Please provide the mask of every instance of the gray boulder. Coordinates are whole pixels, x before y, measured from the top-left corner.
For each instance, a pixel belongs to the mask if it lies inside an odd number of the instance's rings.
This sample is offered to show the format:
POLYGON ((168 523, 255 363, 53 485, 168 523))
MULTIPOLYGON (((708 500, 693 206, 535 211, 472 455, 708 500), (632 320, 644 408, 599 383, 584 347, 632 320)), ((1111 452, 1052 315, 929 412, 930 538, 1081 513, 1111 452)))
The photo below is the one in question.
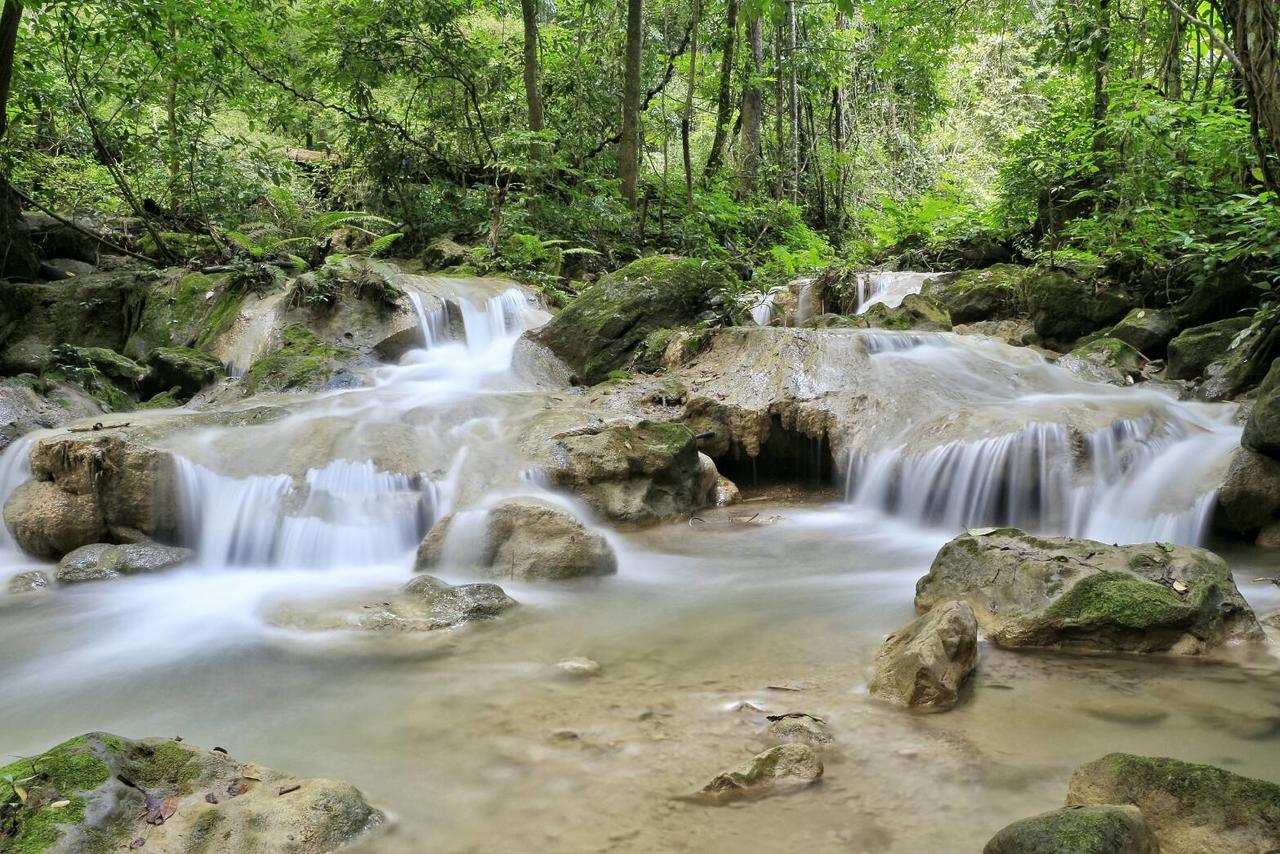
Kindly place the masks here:
POLYGON ((432 576, 421 575, 414 578, 394 594, 376 601, 348 600, 333 602, 317 607, 312 603, 284 606, 271 614, 271 621, 276 625, 313 631, 359 631, 387 634, 409 634, 438 631, 495 618, 518 604, 497 585, 488 583, 452 585, 432 576))
POLYGON ((1134 347, 1119 339, 1111 337, 1102 337, 1077 347, 1057 360, 1056 364, 1087 380, 1122 385, 1132 384, 1134 378, 1140 375, 1145 359, 1134 347))
POLYGON ((777 746, 757 755, 741 765, 719 774, 700 790, 696 798, 710 803, 717 804, 746 799, 752 799, 792 791, 812 785, 820 779, 824 771, 823 764, 817 753, 808 744, 790 743, 777 746))
POLYGON ((1229 347, 1238 335, 1250 325, 1251 321, 1247 318, 1228 318, 1188 329, 1183 331, 1169 342, 1167 375, 1172 379, 1190 380, 1201 377, 1210 365, 1227 355, 1229 347))
POLYGON ((1205 854, 1209 852, 1269 852, 1280 848, 1280 784, 1245 777, 1212 766, 1189 763, 1174 759, 1115 753, 1078 768, 1070 781, 1067 804, 1131 804, 1138 807, 1158 838, 1160 854, 1205 854))
POLYGON ((141 543, 117 545, 99 543, 80 547, 65 555, 56 567, 55 578, 62 583, 74 583, 109 579, 121 576, 157 572, 179 566, 191 560, 195 555, 190 549, 168 546, 155 543, 141 543))
MULTIPOLYGON (((475 553, 460 556, 490 576, 527 580, 557 580, 616 573, 616 556, 604 537, 590 531, 573 515, 557 507, 528 499, 510 499, 500 502, 488 511, 475 553)), ((436 524, 424 539, 419 548, 416 566, 419 571, 441 568, 447 557, 446 549, 451 533, 455 532, 458 516, 453 513, 436 524)))
POLYGON ((7 592, 12 595, 48 592, 50 585, 50 578, 44 571, 34 570, 21 573, 12 577, 7 584, 7 592))
POLYGON ((983 854, 1160 854, 1161 849, 1140 810, 1132 806, 1106 805, 1089 806, 1078 805, 1066 807, 1017 821, 1000 830, 984 847, 983 854))
POLYGON ((1258 396, 1245 427, 1242 439, 1242 444, 1260 453, 1275 457, 1280 457, 1280 361, 1273 361, 1271 366, 1258 390, 1258 396))
POLYGON ((1218 493, 1218 512, 1215 516, 1215 523, 1239 535, 1252 535, 1280 517, 1280 461, 1245 446, 1236 450, 1218 493))
POLYGON ((916 606, 924 611, 954 599, 968 602, 987 639, 1006 647, 1047 647, 1148 653, 1201 654, 1228 642, 1260 640, 1262 633, 1255 616, 1238 591, 1225 561, 1207 550, 1168 544, 1112 545, 1081 539, 1039 537, 1009 528, 963 534, 942 547, 926 576, 917 583, 916 606))
POLYGON ((1025 284, 1029 312, 1037 334, 1044 346, 1061 351, 1069 350, 1075 341, 1086 335, 1114 324, 1122 319, 1132 307, 1132 300, 1124 293, 1114 290, 1097 290, 1092 283, 1080 280, 1060 271, 1040 271, 1028 275, 1025 284))
POLYGON ((1149 358, 1157 358, 1163 353, 1169 342, 1178 332, 1178 321, 1174 311, 1145 308, 1134 308, 1120 322, 1107 332, 1107 337, 1123 341, 1149 358))
POLYGON ((977 623, 972 608, 962 600, 941 603, 888 638, 877 655, 875 675, 868 688, 872 694, 900 705, 934 711, 945 711, 957 703, 961 686, 973 670, 977 660, 977 623))

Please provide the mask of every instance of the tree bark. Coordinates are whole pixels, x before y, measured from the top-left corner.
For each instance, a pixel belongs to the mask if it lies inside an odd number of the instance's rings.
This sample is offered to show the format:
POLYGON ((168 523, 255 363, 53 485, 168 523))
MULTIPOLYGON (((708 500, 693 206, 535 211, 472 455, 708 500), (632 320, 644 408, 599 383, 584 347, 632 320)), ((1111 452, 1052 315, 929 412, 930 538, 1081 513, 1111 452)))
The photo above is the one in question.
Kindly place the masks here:
MULTIPOLYGON (((538 46, 537 0, 521 0, 523 23, 523 73, 528 115, 528 130, 533 133, 538 133, 544 130, 544 114, 540 86, 540 71, 538 46)), ((530 158, 536 163, 543 159, 543 147, 537 143, 530 145, 530 158)))
POLYGON ((747 38, 750 56, 741 110, 740 173, 740 192, 744 195, 752 193, 755 189, 759 162, 763 113, 763 93, 760 87, 760 79, 763 74, 763 38, 762 21, 757 12, 749 11, 746 20, 747 38))
POLYGON ((686 189, 686 201, 689 208, 693 208, 693 178, 690 148, 690 137, 692 122, 693 106, 697 75, 698 38, 701 13, 701 0, 693 0, 693 4, 689 58, 689 75, 684 109, 681 124, 682 150, 686 189))
POLYGON ((780 25, 774 24, 774 52, 775 78, 774 109, 775 159, 777 174, 775 189, 775 198, 779 201, 785 199, 786 182, 789 172, 787 160, 784 124, 784 111, 786 103, 784 88, 783 55, 783 32, 780 25))
POLYGON ((710 152, 704 171, 704 177, 710 179, 717 173, 722 161, 724 147, 730 135, 730 127, 732 115, 732 82, 737 34, 737 19, 740 0, 728 0, 727 7, 724 44, 722 50, 719 91, 715 132, 710 152))
MULTIPOLYGON (((7 169, 0 172, 0 276, 31 277, 38 271, 39 265, 28 235, 20 221, 21 207, 18 199, 8 183, 7 169)), ((16 0, 4 0, 3 10, 0 14, 0 140, 7 131, 7 112, 18 32, 24 5, 16 0)))
POLYGON ((789 71, 789 116, 790 134, 789 165, 791 176, 791 196, 793 203, 798 200, 800 184, 799 95, 795 56, 797 45, 797 29, 795 0, 787 0, 788 24, 788 34, 787 38, 788 48, 786 58, 789 71))
MULTIPOLYGON (((1280 156, 1280 28, 1277 23, 1277 12, 1274 0, 1237 0, 1235 32, 1236 52, 1246 87, 1246 94, 1259 136, 1266 140, 1271 156, 1280 156)), ((1270 189, 1276 190, 1279 182, 1267 159, 1267 151, 1259 151, 1264 182, 1270 189)))
POLYGON ((1093 47, 1093 127, 1094 131, 1093 150, 1096 154, 1106 149, 1106 141, 1103 129, 1108 107, 1106 88, 1110 59, 1111 23, 1110 4, 1112 0, 1098 0, 1098 30, 1093 47))
POLYGON ((622 133, 619 147, 619 172, 624 200, 632 207, 636 207, 638 192, 640 139, 641 84, 641 68, 643 41, 643 0, 628 0, 625 51, 622 133))

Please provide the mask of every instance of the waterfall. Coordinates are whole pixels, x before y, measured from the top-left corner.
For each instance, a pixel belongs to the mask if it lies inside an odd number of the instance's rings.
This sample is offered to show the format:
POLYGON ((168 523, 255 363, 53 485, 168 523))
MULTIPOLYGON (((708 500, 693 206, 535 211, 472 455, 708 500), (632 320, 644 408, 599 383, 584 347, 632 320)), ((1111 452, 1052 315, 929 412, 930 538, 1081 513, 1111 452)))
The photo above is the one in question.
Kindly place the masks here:
POLYGON ((859 333, 865 350, 869 355, 892 352, 901 352, 923 346, 938 347, 948 346, 948 341, 943 335, 936 333, 915 333, 872 331, 859 333))
POLYGON ((417 315, 425 349, 431 349, 451 339, 448 311, 450 303, 457 307, 462 317, 463 338, 470 352, 479 353, 486 351, 496 342, 514 338, 525 329, 525 310, 529 301, 519 288, 510 288, 495 296, 489 297, 481 305, 466 297, 450 298, 442 301, 439 307, 428 313, 425 309, 420 293, 409 291, 409 297, 417 315))
POLYGON ((760 295, 750 302, 750 314, 755 325, 763 327, 769 325, 776 315, 774 291, 771 291, 760 295))
POLYGON ((855 279, 856 289, 856 300, 855 314, 861 314, 878 303, 890 308, 897 307, 907 295, 919 293, 927 281, 936 278, 938 274, 913 272, 869 272, 857 274, 855 279))
POLYGON ((901 447, 849 455, 845 499, 857 507, 884 512, 920 523, 956 530, 971 526, 1006 525, 1044 533, 1122 542, 1169 541, 1196 545, 1203 540, 1213 509, 1218 475, 1239 439, 1239 429, 1222 424, 1209 429, 1178 420, 1149 417, 1118 420, 1108 427, 1081 435, 1058 423, 1032 423, 1012 433, 972 442, 949 442, 919 453, 901 447))
POLYGON ((201 563, 206 567, 235 566, 321 568, 384 564, 401 561, 418 543, 441 513, 441 491, 435 483, 421 475, 412 476, 378 470, 371 462, 337 461, 308 471, 300 484, 283 474, 234 478, 222 475, 180 456, 175 462, 182 513, 182 537, 184 544, 196 550, 201 563))
POLYGON ((447 304, 442 301, 441 305, 429 314, 425 310, 421 296, 418 292, 410 290, 408 295, 419 321, 419 327, 423 337, 423 347, 430 348, 448 337, 448 323, 447 304))
MULTIPOLYGON (((0 511, 16 489, 31 478, 29 454, 33 441, 29 434, 12 442, 0 455, 0 511)), ((0 517, 0 554, 19 550, 10 533, 0 517)))

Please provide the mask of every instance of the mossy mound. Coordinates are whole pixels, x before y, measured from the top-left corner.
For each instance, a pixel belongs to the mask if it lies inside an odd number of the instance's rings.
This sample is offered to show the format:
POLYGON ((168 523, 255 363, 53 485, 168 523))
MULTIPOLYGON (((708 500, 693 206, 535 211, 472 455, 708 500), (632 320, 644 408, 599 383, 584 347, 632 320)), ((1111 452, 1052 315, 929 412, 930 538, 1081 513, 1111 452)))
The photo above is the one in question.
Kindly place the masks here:
POLYGON ((159 851, 329 852, 342 846, 382 820, 354 788, 338 781, 300 778, 235 761, 223 751, 207 751, 171 740, 149 739, 135 741, 104 733, 91 733, 63 743, 42 754, 0 767, 0 777, 11 790, 0 804, 0 849, 17 854, 36 854, 47 851, 108 852, 134 847, 135 839, 159 851))
POLYGON ((734 280, 733 272, 721 262, 666 256, 656 256, 638 260, 603 278, 583 291, 574 301, 534 335, 575 370, 584 382, 594 383, 602 381, 610 371, 625 367, 648 336, 655 331, 690 325, 711 307, 712 297, 728 288, 734 280))
POLYGON ((983 849, 983 854, 1156 854, 1160 850, 1153 833, 1139 810, 1131 806, 1106 805, 1090 806, 1079 805, 1067 807, 1020 820, 1005 827, 992 838, 983 849))
POLYGON ((155 389, 177 389, 179 395, 188 398, 226 374, 221 362, 213 356, 193 348, 177 347, 163 347, 152 350, 147 359, 150 368, 149 383, 155 389))
POLYGON ((1223 358, 1238 335, 1251 324, 1250 318, 1229 318, 1184 330, 1168 343, 1168 375, 1171 379, 1192 380, 1202 376, 1210 364, 1223 358))
POLYGON ((1043 271, 1031 272, 1025 282, 1028 310, 1037 334, 1044 346, 1061 351, 1069 350, 1076 341, 1092 332, 1113 325, 1122 320, 1132 307, 1132 300, 1125 294, 1113 289, 1099 290, 1092 282, 1074 277, 1062 271, 1043 271))
POLYGON ((1163 354, 1169 342, 1178 331, 1178 322, 1175 313, 1169 310, 1162 310, 1147 308, 1134 308, 1124 318, 1107 332, 1108 337, 1125 342, 1149 358, 1157 358, 1163 354))
POLYGON ((1276 458, 1280 458, 1280 360, 1273 363, 1259 388, 1257 398, 1243 433, 1242 444, 1260 453, 1276 458))
POLYGON ((917 583, 916 605, 923 610, 957 598, 969 603, 989 640, 1006 647, 1057 647, 1111 651, 1198 654, 1230 641, 1262 638, 1255 616, 1237 590, 1225 561, 1207 550, 1163 544, 1117 546, 1086 540, 1038 537, 1013 529, 997 529, 982 533, 967 533, 946 544, 936 557, 929 573, 917 583))
POLYGON ((325 343, 301 324, 291 324, 282 330, 282 344, 277 350, 256 360, 244 375, 245 390, 251 394, 269 391, 294 391, 315 390, 325 387, 334 373, 344 362, 356 355, 351 351, 325 343))
POLYGON ((1029 268, 1008 264, 998 264, 991 267, 943 276, 925 283, 921 293, 939 301, 949 312, 950 320, 955 323, 971 323, 980 321, 1011 318, 1020 312, 1022 287, 1029 268))

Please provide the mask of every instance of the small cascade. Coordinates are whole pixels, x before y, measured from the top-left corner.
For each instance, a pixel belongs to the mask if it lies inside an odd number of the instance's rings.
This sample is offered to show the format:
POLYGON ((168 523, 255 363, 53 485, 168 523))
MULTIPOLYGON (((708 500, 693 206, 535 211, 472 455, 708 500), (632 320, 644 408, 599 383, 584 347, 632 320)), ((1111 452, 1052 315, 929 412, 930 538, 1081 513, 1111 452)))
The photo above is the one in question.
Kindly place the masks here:
POLYGON ((920 293, 925 283, 939 275, 931 273, 878 271, 856 274, 856 303, 855 314, 861 314, 878 303, 890 308, 898 307, 906 296, 920 293))
POLYGON ((427 314, 420 294, 415 291, 409 291, 409 297, 418 318, 420 331, 423 337, 423 347, 430 348, 448 338, 448 320, 447 305, 442 302, 440 307, 427 314))
MULTIPOLYGON (((31 436, 23 436, 11 443, 0 455, 0 511, 16 489, 32 477, 29 458, 32 441, 31 436)), ((18 548, 1 517, 0 520, 0 553, 16 551, 18 548)))
POLYGON ((309 470, 299 486, 288 475, 265 475, 239 479, 222 475, 182 457, 176 460, 185 544, 195 549, 202 564, 211 568, 230 566, 322 568, 385 564, 399 561, 415 547, 441 513, 441 494, 436 484, 426 478, 378 470, 371 462, 335 461, 323 467, 309 470))
POLYGON ((865 351, 870 355, 884 353, 901 352, 921 347, 944 347, 949 345, 947 339, 939 333, 915 333, 882 331, 860 332, 865 351))
POLYGON ((489 297, 481 305, 466 297, 452 298, 442 301, 440 307, 430 312, 426 311, 419 293, 411 291, 409 296, 416 312, 426 349, 430 349, 451 340, 453 336, 449 321, 449 305, 455 306, 461 315, 464 340, 470 353, 483 353, 497 342, 514 339, 525 329, 525 312, 529 302, 523 292, 517 288, 510 288, 495 296, 489 297))
POLYGON ((794 281, 791 285, 797 289, 796 306, 794 325, 801 328, 808 319, 822 313, 823 307, 820 301, 815 305, 813 286, 816 280, 811 276, 794 281))
POLYGON ((1081 435, 1057 423, 1032 423, 1015 432, 974 442, 950 442, 916 454, 900 447, 849 456, 845 498, 856 506, 951 530, 988 525, 1011 526, 1044 533, 1122 542, 1169 541, 1197 545, 1205 535, 1217 492, 1205 486, 1217 482, 1215 475, 1240 439, 1238 428, 1192 429, 1179 420, 1150 417, 1118 420, 1108 427, 1081 435))
POLYGON ((770 325, 776 315, 775 298, 774 292, 770 291, 751 300, 750 307, 750 314, 755 325, 763 327, 770 325))

